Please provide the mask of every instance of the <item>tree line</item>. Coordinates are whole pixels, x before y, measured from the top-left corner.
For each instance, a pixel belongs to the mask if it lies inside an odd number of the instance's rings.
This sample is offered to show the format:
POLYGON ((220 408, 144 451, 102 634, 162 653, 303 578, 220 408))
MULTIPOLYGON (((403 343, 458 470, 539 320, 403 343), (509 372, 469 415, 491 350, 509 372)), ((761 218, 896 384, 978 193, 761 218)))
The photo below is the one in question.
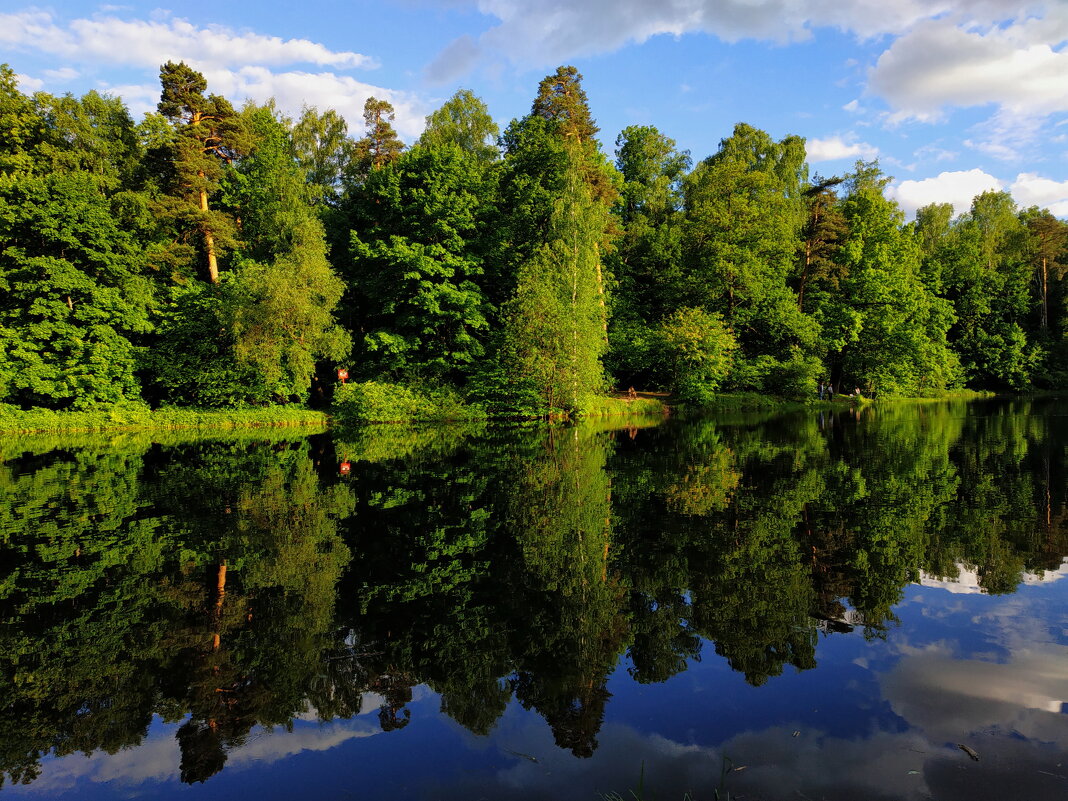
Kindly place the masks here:
POLYGON ((1007 192, 984 192, 959 216, 948 203, 927 206, 907 223, 876 162, 859 162, 843 176, 810 175, 802 137, 775 138, 742 123, 699 163, 653 126, 628 126, 615 140, 614 160, 605 154, 577 70, 563 66, 540 82, 530 113, 499 131, 483 101, 463 89, 427 118, 423 135, 407 148, 393 131, 393 106, 373 97, 365 103, 363 136, 355 139, 337 111, 307 108, 293 121, 269 102, 236 109, 186 63, 162 66, 158 109, 136 124, 121 99, 90 92, 82 97, 21 93, 10 67, 0 69, 0 402, 21 408, 86 409, 119 404, 219 407, 307 402, 328 395, 338 366, 355 379, 448 393, 502 415, 580 412, 612 387, 663 388, 696 404, 723 390, 804 396, 822 382, 868 394, 922 395, 956 387, 1017 391, 1068 386, 1068 225, 1043 208, 1020 209, 1007 192))

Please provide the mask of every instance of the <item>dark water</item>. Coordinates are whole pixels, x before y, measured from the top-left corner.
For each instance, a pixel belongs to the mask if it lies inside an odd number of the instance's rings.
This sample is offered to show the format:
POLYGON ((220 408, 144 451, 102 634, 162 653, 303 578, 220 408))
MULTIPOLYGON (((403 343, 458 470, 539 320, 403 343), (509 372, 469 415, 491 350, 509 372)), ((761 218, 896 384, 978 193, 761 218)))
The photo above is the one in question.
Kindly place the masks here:
POLYGON ((599 799, 609 794, 675 799, 1060 799, 1068 796, 1068 439, 1066 407, 1056 400, 888 407, 831 415, 720 418, 637 428, 383 430, 345 437, 257 432, 192 441, 145 435, 0 440, 0 797, 20 798, 599 799))

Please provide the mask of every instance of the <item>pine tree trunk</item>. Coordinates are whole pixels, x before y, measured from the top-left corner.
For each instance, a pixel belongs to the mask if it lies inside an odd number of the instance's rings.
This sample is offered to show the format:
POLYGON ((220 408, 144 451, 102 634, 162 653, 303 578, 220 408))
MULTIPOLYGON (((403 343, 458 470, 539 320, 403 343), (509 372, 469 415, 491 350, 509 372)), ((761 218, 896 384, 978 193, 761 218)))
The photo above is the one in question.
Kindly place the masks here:
MULTIPOLYGON (((207 258, 209 279, 212 284, 219 284, 219 273, 213 235, 210 229, 205 226, 203 233, 206 254, 207 258)), ((209 210, 206 190, 201 189, 199 194, 200 202, 200 209, 205 212, 209 210)))

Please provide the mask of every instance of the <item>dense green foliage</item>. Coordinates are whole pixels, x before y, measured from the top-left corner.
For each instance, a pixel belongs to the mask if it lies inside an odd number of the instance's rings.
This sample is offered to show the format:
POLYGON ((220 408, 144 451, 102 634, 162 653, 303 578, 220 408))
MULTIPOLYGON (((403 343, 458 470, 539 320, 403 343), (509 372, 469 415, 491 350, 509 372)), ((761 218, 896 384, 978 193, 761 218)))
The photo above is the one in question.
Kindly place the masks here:
POLYGON ((929 206, 908 223, 886 191, 890 179, 869 162, 840 177, 809 176, 802 137, 780 139, 740 122, 709 157, 696 162, 653 126, 630 126, 617 137, 614 163, 605 157, 579 72, 563 66, 540 82, 529 113, 500 132, 484 103, 464 89, 427 117, 425 132, 410 149, 396 136, 391 103, 368 97, 360 136, 335 111, 306 108, 298 121, 285 119, 271 103, 236 110, 187 64, 163 64, 159 110, 135 125, 121 100, 91 92, 81 98, 22 94, 9 67, 0 67, 0 404, 73 410, 132 403, 232 407, 329 401, 337 367, 361 381, 396 383, 416 393, 446 387, 495 416, 577 416, 597 406, 612 386, 668 390, 685 403, 706 404, 720 391, 812 397, 821 382, 871 395, 925 395, 956 387, 1019 391, 1068 385, 1068 224, 1040 208, 1019 209, 1007 192, 985 192, 957 217, 948 205, 929 206))
POLYGON ((360 425, 365 423, 449 421, 483 418, 486 414, 479 406, 464 403, 454 390, 444 387, 433 390, 419 391, 403 385, 370 381, 342 385, 335 393, 331 409, 333 419, 342 426, 360 425))

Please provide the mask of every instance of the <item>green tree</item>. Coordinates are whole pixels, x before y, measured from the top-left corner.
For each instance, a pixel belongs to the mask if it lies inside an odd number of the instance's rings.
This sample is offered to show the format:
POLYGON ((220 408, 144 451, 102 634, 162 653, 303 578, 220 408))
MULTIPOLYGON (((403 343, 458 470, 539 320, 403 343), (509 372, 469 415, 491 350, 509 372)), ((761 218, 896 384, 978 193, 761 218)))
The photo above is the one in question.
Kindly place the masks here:
POLYGON ((834 257, 847 229, 847 225, 839 206, 835 188, 843 179, 836 177, 824 179, 817 176, 811 185, 804 190, 807 216, 801 232, 802 246, 799 261, 797 284, 798 308, 804 312, 806 289, 810 292, 832 292, 838 289, 843 278, 841 262, 834 257))
POLYGON ((395 117, 394 107, 388 101, 375 99, 372 95, 365 101, 364 116, 366 135, 354 143, 352 164, 357 180, 363 180, 374 170, 379 169, 397 158, 404 147, 391 124, 395 117))
POLYGON ((160 76, 162 92, 157 111, 177 129, 168 154, 170 191, 179 202, 172 212, 179 222, 196 230, 201 235, 209 282, 219 283, 218 250, 234 245, 235 227, 231 216, 209 207, 209 198, 218 188, 225 167, 247 152, 249 143, 241 118, 226 99, 217 95, 203 96, 208 84, 203 76, 184 63, 168 62, 161 67, 160 76))
POLYGON ((616 283, 613 295, 613 311, 609 329, 610 350, 607 361, 618 383, 624 386, 654 381, 657 354, 655 328, 661 318, 685 303, 685 289, 681 284, 680 262, 682 238, 682 180, 690 165, 689 153, 676 150, 676 143, 651 126, 629 126, 616 139, 616 166, 623 179, 618 211, 625 230, 608 260, 616 283))
POLYGON ((359 371, 370 378, 386 374, 401 378, 457 381, 467 374, 484 352, 483 341, 488 328, 487 303, 480 286, 483 273, 484 248, 481 227, 492 187, 476 156, 447 141, 440 144, 419 145, 370 175, 357 193, 352 220, 350 287, 364 334, 358 350, 359 371))
POLYGON ((211 406, 306 399, 317 360, 343 359, 352 343, 332 315, 345 289, 327 262, 324 232, 313 204, 316 195, 293 156, 292 144, 286 127, 270 107, 249 106, 243 113, 242 127, 250 134, 250 151, 221 184, 222 201, 242 222, 242 241, 235 244, 234 262, 237 269, 209 294, 196 287, 176 289, 161 330, 161 340, 149 359, 167 398, 211 406))
POLYGON ((1068 270, 1068 223, 1058 219, 1047 209, 1040 210, 1036 207, 1031 207, 1021 215, 1029 234, 1027 247, 1038 288, 1038 303, 1040 315, 1039 326, 1042 331, 1046 331, 1050 326, 1050 308, 1051 284, 1054 280, 1061 281, 1068 270))
POLYGON ((499 128, 490 115, 485 103, 469 90, 460 89, 440 108, 426 117, 426 127, 419 140, 419 144, 427 146, 454 144, 480 164, 488 165, 498 161, 500 154, 497 144, 499 128))
POLYGON ((31 152, 43 136, 44 121, 29 98, 19 91, 17 79, 9 64, 0 64, 0 173, 9 175, 32 171, 34 164, 31 152))
POLYGON ((579 81, 581 77, 573 68, 563 68, 543 81, 531 114, 511 124, 504 136, 506 156, 501 179, 499 235, 500 272, 488 278, 497 280, 502 322, 496 366, 504 372, 492 381, 514 400, 521 397, 541 413, 581 410, 589 396, 602 390, 605 381, 600 358, 606 348, 608 311, 601 257, 617 230, 611 210, 615 199, 615 176, 591 136, 595 131, 579 81))
POLYGON ((788 278, 795 271, 804 211, 801 189, 805 173, 803 140, 790 136, 776 143, 767 133, 739 123, 731 136, 721 141, 719 151, 697 166, 685 180, 686 229, 684 235, 685 280, 690 303, 720 314, 740 344, 740 357, 729 381, 734 387, 763 389, 775 393, 808 391, 807 380, 800 381, 804 388, 784 387, 781 371, 809 373, 820 369, 813 357, 818 346, 818 326, 800 310, 798 299, 788 285, 788 278))
POLYGON ((1041 348, 1028 338, 1025 326, 1031 310, 1030 286, 1032 271, 1026 251, 1027 229, 1020 220, 1012 197, 1003 192, 985 192, 974 198, 970 211, 955 222, 945 250, 946 267, 944 273, 946 297, 952 301, 959 322, 949 334, 960 358, 970 385, 985 388, 1024 389, 1030 384, 1033 371, 1042 358, 1041 348))
POLYGON ((659 349, 667 379, 666 384, 680 401, 698 403, 708 402, 729 373, 736 342, 719 317, 699 308, 682 308, 665 318, 659 329, 660 345, 659 349))
POLYGON ((324 198, 332 201, 341 190, 344 177, 349 173, 355 144, 348 136, 348 124, 336 111, 329 109, 321 113, 315 107, 305 107, 298 122, 290 130, 296 158, 305 171, 309 183, 320 188, 324 198))
POLYGON ((823 307, 822 322, 836 359, 840 386, 851 389, 855 384, 865 393, 910 393, 922 389, 951 387, 958 379, 959 362, 948 346, 946 335, 954 320, 952 305, 928 291, 921 278, 919 246, 911 233, 902 229, 902 214, 895 203, 882 194, 889 179, 883 176, 876 165, 859 163, 856 172, 850 179, 841 210, 850 228, 837 255, 847 276, 839 303, 823 307))

